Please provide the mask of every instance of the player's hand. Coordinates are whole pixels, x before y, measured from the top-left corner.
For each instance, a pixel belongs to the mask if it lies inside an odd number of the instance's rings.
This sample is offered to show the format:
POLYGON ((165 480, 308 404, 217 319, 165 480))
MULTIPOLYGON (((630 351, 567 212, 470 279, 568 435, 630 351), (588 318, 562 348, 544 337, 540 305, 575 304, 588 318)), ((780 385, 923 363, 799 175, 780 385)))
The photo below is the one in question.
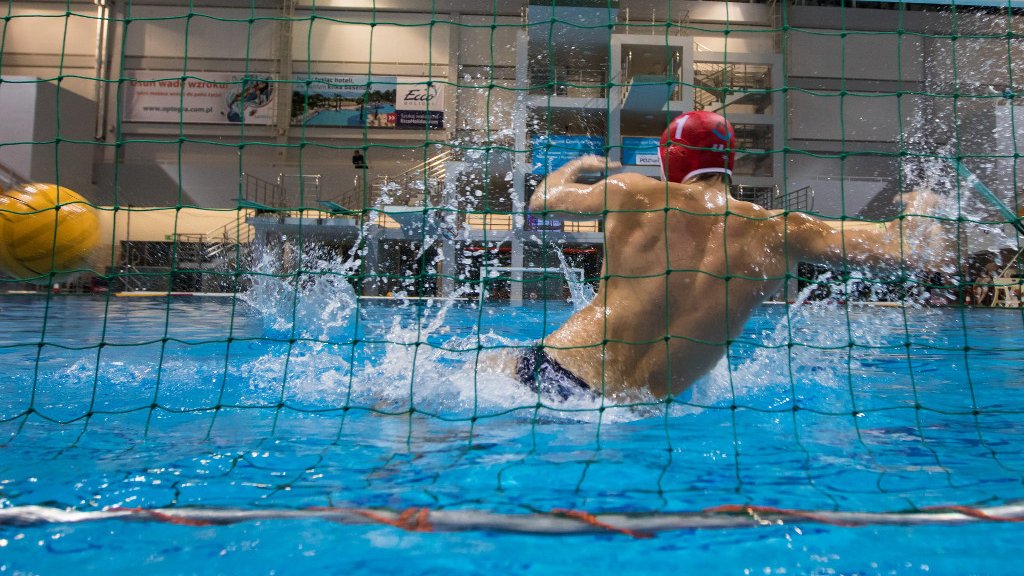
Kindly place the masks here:
POLYGON ((957 262, 956 229, 943 214, 945 197, 928 190, 917 190, 902 195, 903 213, 903 227, 893 226, 892 232, 902 234, 904 254, 907 259, 926 269, 948 271, 955 270, 957 262))
POLYGON ((936 216, 942 200, 941 196, 929 190, 914 190, 907 193, 903 194, 900 200, 903 206, 902 213, 910 215, 936 216))

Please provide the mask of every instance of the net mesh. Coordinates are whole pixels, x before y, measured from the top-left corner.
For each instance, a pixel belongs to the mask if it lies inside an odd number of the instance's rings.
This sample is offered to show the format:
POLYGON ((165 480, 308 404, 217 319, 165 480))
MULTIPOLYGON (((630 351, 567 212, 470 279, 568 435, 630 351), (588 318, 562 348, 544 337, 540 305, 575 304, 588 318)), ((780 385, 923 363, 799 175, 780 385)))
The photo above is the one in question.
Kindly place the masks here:
MULTIPOLYGON (((1019 449, 1022 334, 1015 59, 1020 47, 1016 8, 891 4, 868 15, 841 2, 815 12, 788 3, 688 5, 668 0, 640 16, 621 2, 578 2, 483 3, 467 15, 433 1, 416 10, 342 10, 327 2, 250 3, 247 7, 162 6, 143 3, 7 2, 0 46, 1 97, 11 112, 0 151, 10 190, 43 179, 81 192, 98 215, 101 238, 90 258, 59 268, 61 223, 19 237, 16 223, 55 212, 52 207, 4 208, 4 263, 30 260, 21 243, 55 245, 34 275, 12 274, 2 286, 38 294, 22 312, 10 312, 0 350, 12 367, 0 411, 8 447, 36 445, 58 463, 73 446, 86 459, 117 450, 130 462, 134 441, 89 431, 136 430, 151 449, 191 463, 196 480, 142 496, 142 507, 283 500, 290 506, 331 506, 346 503, 511 510, 586 507, 604 510, 694 510, 734 501, 857 510, 910 508, 1019 499, 1024 457, 1019 449), (528 209, 537 182, 572 158, 594 152, 656 177, 651 141, 677 113, 695 108, 719 111, 736 126, 738 157, 733 197, 771 209, 769 220, 803 212, 837 223, 903 223, 905 191, 931 188, 943 201, 924 215, 947 232, 953 263, 922 270, 908 253, 886 274, 871 274, 847 260, 829 269, 801 264, 792 254, 773 308, 727 337, 727 358, 691 390, 564 402, 540 393, 503 392, 514 384, 490 372, 486 352, 528 350, 567 317, 565 296, 581 307, 602 277, 609 208, 576 216, 528 209), (171 438, 201 429, 216 460, 174 451, 171 438), (325 470, 367 487, 364 492, 318 480, 325 470), (251 486, 213 499, 194 485, 251 486), (174 292, 222 294, 216 305, 183 299, 174 292), (829 463, 862 465, 862 476, 847 479, 829 463), (20 132, 13 117, 24 112, 36 126, 20 132), (352 446, 367 444, 367 462, 352 446), (458 478, 469 467, 477 483, 458 478)), ((52 499, 80 509, 126 500, 108 492, 101 503, 64 495, 52 499)), ((31 491, 0 497, 11 506, 51 500, 31 491)), ((665 337, 712 344, 703 334, 672 335, 667 315, 665 337)), ((658 209, 651 225, 669 227, 668 210, 658 209)), ((139 468, 160 478, 152 455, 139 468)), ((676 274, 666 245, 664 276, 676 274)))

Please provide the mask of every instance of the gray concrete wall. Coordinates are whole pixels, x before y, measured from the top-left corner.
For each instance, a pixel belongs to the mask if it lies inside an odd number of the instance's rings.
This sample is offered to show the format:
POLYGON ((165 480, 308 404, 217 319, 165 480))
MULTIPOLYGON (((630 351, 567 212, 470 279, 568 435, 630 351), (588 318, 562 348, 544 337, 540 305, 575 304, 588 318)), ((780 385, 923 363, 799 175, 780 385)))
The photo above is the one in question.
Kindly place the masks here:
POLYGON ((68 90, 58 90, 56 85, 34 77, 4 76, 0 86, 0 99, 4 104, 0 109, 0 141, 6 144, 0 148, 0 163, 19 177, 35 182, 56 183, 74 190, 90 198, 95 196, 92 182, 94 153, 97 145, 93 140, 95 109, 94 102, 68 90))
MULTIPOLYGON (((870 201, 879 180, 888 182, 890 196, 897 185, 915 183, 909 175, 935 169, 933 164, 916 160, 915 155, 995 154, 1000 147, 994 116, 996 107, 1007 103, 998 95, 1019 75, 1012 64, 1024 55, 1024 46, 1000 36, 1007 33, 1006 15, 859 9, 789 7, 787 21, 795 28, 788 37, 788 132, 792 148, 829 158, 825 159, 796 154, 787 161, 787 187, 796 188, 810 183, 817 191, 816 209, 834 216, 839 210, 851 216, 870 201), (869 155, 847 158, 844 171, 848 181, 837 186, 837 169, 843 152, 869 155), (902 149, 911 155, 901 162, 889 157, 902 149)), ((1008 198, 1015 174, 1000 161, 971 160, 973 170, 1008 198)))

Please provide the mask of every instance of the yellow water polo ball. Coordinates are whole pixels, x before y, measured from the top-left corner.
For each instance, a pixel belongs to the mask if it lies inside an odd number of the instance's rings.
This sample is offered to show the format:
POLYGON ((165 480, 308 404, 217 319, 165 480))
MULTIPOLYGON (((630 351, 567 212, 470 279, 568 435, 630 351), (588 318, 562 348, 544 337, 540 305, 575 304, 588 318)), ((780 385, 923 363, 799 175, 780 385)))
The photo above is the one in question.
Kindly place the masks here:
POLYGON ((27 281, 44 284, 65 279, 83 264, 99 239, 99 219, 95 210, 82 196, 67 188, 50 184, 31 183, 0 191, 0 269, 9 276, 27 281))

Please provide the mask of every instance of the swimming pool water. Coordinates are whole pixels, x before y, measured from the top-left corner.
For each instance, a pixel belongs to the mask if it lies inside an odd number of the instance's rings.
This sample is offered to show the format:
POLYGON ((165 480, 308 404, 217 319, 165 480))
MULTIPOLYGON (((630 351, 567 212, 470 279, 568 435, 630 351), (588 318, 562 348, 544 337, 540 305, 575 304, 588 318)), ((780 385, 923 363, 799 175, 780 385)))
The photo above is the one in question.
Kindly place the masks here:
MULTIPOLYGON (((59 297, 0 297, 0 507, 39 505, 95 510, 111 507, 220 507, 293 509, 316 506, 460 509, 515 513, 567 508, 591 511, 673 512, 744 503, 788 508, 887 511, 948 504, 993 505, 1024 499, 1024 325, 1020 311, 766 306, 752 319, 724 365, 675 402, 618 408, 580 401, 538 407, 535 397, 502 377, 472 370, 476 346, 526 344, 559 325, 572 311, 566 304, 456 306, 360 301, 358 310, 332 317, 329 303, 309 302, 271 311, 231 299, 120 299, 59 297)), ((1024 528, 1002 524, 848 528, 800 522, 740 529, 667 531, 647 541, 616 534, 552 537, 484 532, 415 533, 380 525, 347 526, 319 520, 264 521, 201 527, 110 520, 92 523, 0 528, 0 572, 266 573, 344 572, 433 573, 534 572, 544 574, 618 571, 636 573, 1012 573, 1024 528)))

